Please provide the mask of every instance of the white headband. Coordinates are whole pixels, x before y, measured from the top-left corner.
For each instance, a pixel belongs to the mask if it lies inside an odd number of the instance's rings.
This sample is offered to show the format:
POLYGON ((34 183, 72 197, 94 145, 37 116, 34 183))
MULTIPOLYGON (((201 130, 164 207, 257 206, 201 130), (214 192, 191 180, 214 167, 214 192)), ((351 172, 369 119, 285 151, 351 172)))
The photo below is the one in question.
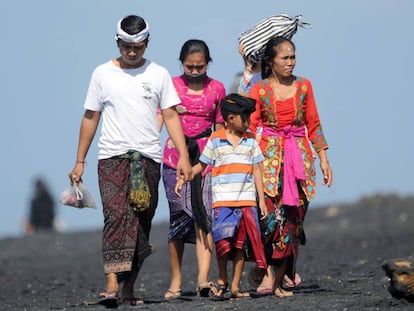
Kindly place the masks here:
POLYGON ((146 26, 142 31, 136 34, 132 35, 129 34, 124 31, 121 27, 121 23, 123 19, 122 19, 118 22, 117 27, 117 35, 115 36, 115 40, 120 39, 126 42, 137 43, 144 41, 148 36, 149 34, 149 26, 147 22, 145 22, 146 26))

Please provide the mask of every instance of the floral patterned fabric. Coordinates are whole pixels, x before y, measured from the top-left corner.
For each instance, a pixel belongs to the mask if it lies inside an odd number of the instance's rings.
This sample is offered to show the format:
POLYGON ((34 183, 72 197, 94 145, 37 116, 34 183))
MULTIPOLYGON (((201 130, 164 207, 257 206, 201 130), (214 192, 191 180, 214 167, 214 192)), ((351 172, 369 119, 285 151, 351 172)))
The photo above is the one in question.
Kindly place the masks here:
MULTIPOLYGON (((264 79, 252 87, 248 96, 257 100, 256 110, 251 116, 251 125, 250 130, 255 134, 258 127, 269 128, 273 131, 280 131, 287 126, 298 127, 305 126, 307 131, 307 137, 295 137, 300 150, 302 154, 303 163, 305 168, 305 180, 299 183, 307 199, 310 200, 314 197, 316 188, 316 174, 314 166, 314 155, 309 143, 311 142, 316 152, 328 148, 322 129, 313 93, 311 82, 303 77, 296 77, 297 90, 294 97, 283 100, 276 100, 269 79, 264 79)), ((280 136, 266 135, 266 131, 263 130, 260 146, 266 159, 261 163, 263 175, 264 189, 266 194, 271 197, 275 197, 280 195, 280 185, 283 181, 281 178, 281 168, 283 167, 284 155, 284 138, 280 136)))

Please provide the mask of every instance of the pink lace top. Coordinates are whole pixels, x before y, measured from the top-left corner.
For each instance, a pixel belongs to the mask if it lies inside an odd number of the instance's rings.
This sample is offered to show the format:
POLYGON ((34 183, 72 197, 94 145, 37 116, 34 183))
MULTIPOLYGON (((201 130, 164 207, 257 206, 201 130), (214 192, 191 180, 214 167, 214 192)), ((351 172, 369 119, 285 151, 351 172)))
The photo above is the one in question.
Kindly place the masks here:
MULTIPOLYGON (((173 78, 173 82, 181 102, 176 108, 183 126, 184 134, 189 137, 194 137, 212 127, 214 123, 224 123, 219 106, 221 100, 225 97, 226 93, 224 85, 219 81, 206 77, 202 94, 188 94, 188 88, 185 76, 178 76, 173 78)), ((163 163, 175 169, 178 161, 178 153, 171 139, 168 138, 165 144, 163 155, 163 163)), ((209 138, 209 136, 197 139, 197 143, 201 154, 209 138)))

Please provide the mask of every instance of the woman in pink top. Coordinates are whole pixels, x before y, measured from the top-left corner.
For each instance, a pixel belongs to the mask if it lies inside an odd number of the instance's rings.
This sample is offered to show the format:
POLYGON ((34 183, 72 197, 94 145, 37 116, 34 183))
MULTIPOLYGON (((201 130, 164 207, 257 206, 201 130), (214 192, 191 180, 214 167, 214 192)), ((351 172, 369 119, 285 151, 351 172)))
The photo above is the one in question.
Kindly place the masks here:
MULTIPOLYGON (((182 189, 181 198, 174 193, 174 189, 176 182, 176 171, 178 156, 177 150, 169 137, 165 145, 163 157, 163 180, 170 211, 170 225, 168 238, 171 269, 172 276, 169 288, 165 294, 166 299, 177 298, 181 295, 182 276, 181 264, 185 243, 195 243, 198 268, 197 292, 201 296, 208 296, 210 285, 208 279, 211 263, 213 244, 211 233, 211 203, 210 168, 206 168, 201 175, 196 176, 192 182, 182 189)), ((183 75, 172 78, 181 102, 176 108, 182 123, 190 156, 190 160, 193 165, 199 162, 199 156, 207 142, 213 129, 220 129, 224 122, 218 105, 225 96, 225 88, 222 83, 207 76, 206 73, 208 64, 211 60, 209 49, 205 42, 201 40, 189 40, 182 46, 179 58, 183 67, 183 75)))

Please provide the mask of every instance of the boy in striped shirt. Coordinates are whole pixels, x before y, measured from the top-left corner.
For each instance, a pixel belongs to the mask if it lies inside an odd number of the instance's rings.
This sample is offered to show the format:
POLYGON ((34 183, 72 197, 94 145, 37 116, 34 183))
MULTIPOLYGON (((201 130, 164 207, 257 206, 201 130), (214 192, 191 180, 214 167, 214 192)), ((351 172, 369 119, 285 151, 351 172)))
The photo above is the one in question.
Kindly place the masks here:
MULTIPOLYGON (((233 262, 233 275, 231 281, 231 298, 237 298, 250 297, 249 292, 241 292, 240 283, 244 265, 247 246, 249 246, 250 254, 249 260, 255 260, 258 268, 266 270, 266 261, 262 242, 257 205, 257 197, 262 220, 267 217, 263 188, 261 170, 259 164, 264 157, 254 137, 250 133, 246 132, 250 124, 250 114, 255 110, 256 100, 237 94, 229 94, 220 103, 221 112, 225 122, 225 127, 211 135, 197 165, 193 166, 193 175, 200 174, 207 165, 212 165, 212 177, 211 181, 213 197, 212 215, 213 227, 212 232, 215 243, 219 272, 219 277, 216 283, 212 283, 210 295, 213 299, 221 300, 228 289, 227 261, 231 258, 233 262)), ((178 195, 184 183, 183 179, 178 179, 175 190, 178 195)))

